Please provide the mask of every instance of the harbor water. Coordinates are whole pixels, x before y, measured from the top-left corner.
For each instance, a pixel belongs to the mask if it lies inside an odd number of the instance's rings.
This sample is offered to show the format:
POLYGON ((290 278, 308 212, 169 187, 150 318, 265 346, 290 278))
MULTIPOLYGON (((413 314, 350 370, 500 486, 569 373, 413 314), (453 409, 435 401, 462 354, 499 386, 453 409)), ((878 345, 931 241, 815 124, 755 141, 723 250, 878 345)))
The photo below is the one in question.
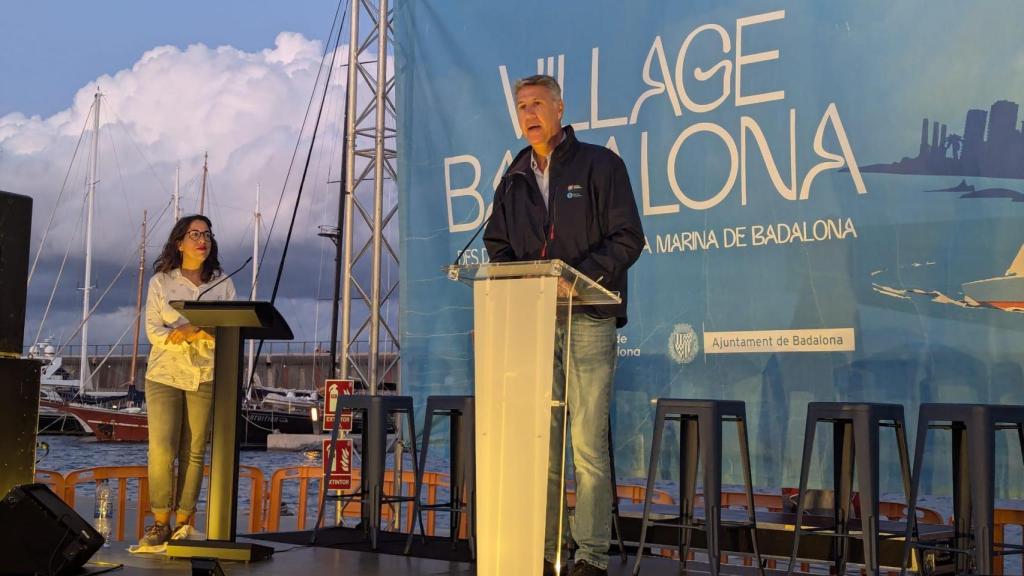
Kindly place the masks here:
MULTIPOLYGON (((59 436, 39 436, 37 448, 37 469, 55 471, 67 476, 70 472, 100 466, 146 466, 148 445, 144 443, 101 443, 87 437, 59 436)), ((300 466, 323 466, 319 450, 301 451, 281 451, 245 450, 240 452, 239 465, 256 467, 261 470, 268 485, 274 472, 282 468, 300 466)), ((281 530, 294 529, 298 502, 299 484, 295 481, 287 481, 282 485, 281 530)), ((77 486, 75 508, 81 516, 91 520, 93 516, 95 495, 95 483, 89 482, 77 486)), ((246 480, 240 480, 238 495, 238 524, 240 533, 246 531, 251 504, 249 498, 251 489, 246 480)), ((139 499, 137 482, 131 480, 127 486, 126 535, 132 532, 139 499)), ((310 483, 307 511, 307 528, 315 517, 318 498, 317 481, 310 483)), ((198 524, 203 525, 207 502, 207 479, 204 483, 197 507, 198 524)), ((433 470, 444 470, 444 461, 429 461, 427 468, 433 470)), ((406 470, 412 470, 412 462, 408 454, 403 461, 406 470)), ((357 453, 353 462, 354 467, 361 466, 357 453)), ((209 448, 206 463, 210 462, 209 448)), ((393 457, 388 457, 389 468, 393 457)))
MULTIPOLYGON (((37 468, 59 472, 64 476, 73 471, 99 466, 122 466, 145 465, 147 461, 147 443, 101 443, 85 437, 55 436, 39 436, 39 442, 47 447, 37 450, 37 468)), ((260 468, 268 484, 274 472, 282 468, 298 466, 323 466, 319 450, 303 451, 281 451, 245 450, 240 453, 240 465, 260 468)), ((279 530, 295 530, 299 488, 297 481, 283 483, 279 530)), ((90 482, 77 487, 75 510, 90 521, 94 511, 95 485, 90 482)), ((138 501, 138 488, 136 482, 128 482, 125 539, 132 540, 138 501)), ((240 481, 238 497, 238 520, 239 534, 247 531, 250 506, 248 481, 240 481)), ((947 495, 922 497, 921 504, 937 510, 946 518, 952 513, 952 498, 947 495)), ((310 528, 316 517, 318 497, 316 482, 310 482, 306 515, 306 529, 310 528)), ((1024 545, 1024 536, 1019 526, 1009 526, 1005 537, 1011 543, 1024 545)), ((447 461, 432 455, 427 461, 427 470, 447 472, 447 461)), ((199 527, 204 525, 207 502, 206 481, 198 504, 199 527)), ((671 481, 659 481, 656 486, 678 498, 678 485, 671 481)), ((998 500, 997 507, 1017 508, 1024 507, 1024 503, 1019 500, 998 500)), ((1007 569, 1020 571, 1021 557, 1012 556, 1007 558, 1007 569)), ((448 523, 447 514, 437 513, 437 525, 443 534, 448 523)), ((645 478, 619 478, 620 483, 641 485, 645 478)), ((902 501, 902 494, 884 494, 882 499, 888 501, 902 501)), ((334 525, 332 507, 328 506, 325 525, 334 525)), ((447 488, 439 488, 438 501, 444 501, 448 499, 447 488)), ((403 464, 406 470, 413 470, 410 456, 407 452, 403 464)), ((353 467, 360 467, 360 460, 357 452, 353 457, 353 467)), ((729 486, 725 489, 741 490, 741 486, 729 486)), ((355 520, 346 518, 346 524, 354 524, 355 520)), ((388 457, 389 468, 394 458, 388 457)), ((445 453, 438 449, 437 456, 445 453)))

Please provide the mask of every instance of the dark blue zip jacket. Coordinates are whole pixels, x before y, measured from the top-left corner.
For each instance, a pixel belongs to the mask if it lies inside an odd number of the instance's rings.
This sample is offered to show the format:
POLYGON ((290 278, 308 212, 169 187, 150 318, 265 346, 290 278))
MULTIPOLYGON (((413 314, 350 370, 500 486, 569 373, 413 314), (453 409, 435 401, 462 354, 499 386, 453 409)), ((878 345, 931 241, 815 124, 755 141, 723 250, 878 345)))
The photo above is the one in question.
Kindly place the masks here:
POLYGON ((626 324, 627 270, 638 258, 644 248, 644 234, 624 161, 607 148, 578 141, 571 126, 566 126, 562 142, 552 152, 549 176, 549 202, 545 207, 531 164, 531 147, 521 150, 504 175, 495 195, 492 214, 484 233, 484 242, 492 262, 524 261, 559 258, 610 290, 618 292, 623 300, 621 305, 584 307, 582 311, 597 317, 616 317, 619 328, 626 324))

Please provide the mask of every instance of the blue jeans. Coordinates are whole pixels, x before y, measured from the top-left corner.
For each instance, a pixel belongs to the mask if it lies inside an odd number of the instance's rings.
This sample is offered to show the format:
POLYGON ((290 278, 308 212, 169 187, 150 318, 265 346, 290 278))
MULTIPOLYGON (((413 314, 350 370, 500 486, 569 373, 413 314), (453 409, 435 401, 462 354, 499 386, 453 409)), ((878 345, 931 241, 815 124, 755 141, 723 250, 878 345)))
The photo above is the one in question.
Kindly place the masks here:
POLYGON ((196 391, 187 391, 147 380, 145 390, 148 420, 148 477, 151 508, 156 512, 168 512, 175 504, 174 494, 177 494, 177 513, 191 515, 195 510, 203 478, 206 447, 208 440, 213 399, 213 382, 202 382, 196 391), (178 462, 177 477, 173 473, 175 456, 178 462))
MULTIPOLYGON (((565 388, 566 364, 569 375, 567 400, 576 490, 576 501, 573 535, 578 547, 575 557, 576 561, 584 560, 598 568, 607 568, 608 560, 607 553, 611 531, 612 497, 608 437, 609 411, 616 357, 616 318, 598 319, 583 313, 573 313, 572 317, 569 354, 565 354, 565 323, 561 321, 556 329, 553 399, 562 399, 565 388)), ((555 561, 560 495, 560 472, 558 463, 562 456, 562 410, 552 410, 547 501, 545 559, 555 561)))

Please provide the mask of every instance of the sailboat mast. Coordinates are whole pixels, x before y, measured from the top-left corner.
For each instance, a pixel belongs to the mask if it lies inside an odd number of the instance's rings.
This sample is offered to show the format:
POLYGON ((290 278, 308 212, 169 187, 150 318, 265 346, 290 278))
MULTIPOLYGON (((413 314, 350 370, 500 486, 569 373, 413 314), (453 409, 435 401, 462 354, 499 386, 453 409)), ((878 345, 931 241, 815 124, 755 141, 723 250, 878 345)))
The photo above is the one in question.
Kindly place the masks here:
POLYGON ((80 371, 79 391, 81 395, 85 390, 86 384, 91 378, 90 370, 88 362, 88 319, 90 311, 92 252, 92 228, 96 187, 98 180, 98 163, 101 93, 98 89, 94 97, 92 155, 87 196, 85 252, 85 266, 83 288, 83 323, 81 331, 80 371))
POLYGON ((147 230, 147 211, 144 210, 142 225, 142 237, 139 250, 139 260, 137 290, 136 315, 134 334, 133 348, 130 367, 130 386, 134 388, 137 384, 136 380, 137 374, 137 360, 139 348, 142 301, 145 267, 145 253, 147 230))
POLYGON ((180 198, 180 164, 176 166, 175 177, 175 182, 173 200, 173 209, 174 220, 175 224, 180 217, 180 210, 179 206, 180 198))
POLYGON ((204 160, 200 199, 199 210, 198 214, 204 214, 204 209, 205 201, 208 170, 208 153, 204 152, 204 160))
POLYGON ((138 339, 142 317, 142 281, 145 276, 145 227, 147 210, 142 210, 142 241, 138 243, 138 281, 135 292, 135 336, 131 346, 131 375, 129 380, 131 387, 136 385, 135 377, 138 372, 138 339))
MULTIPOLYGON (((260 186, 258 183, 256 197, 256 206, 254 214, 253 260, 252 269, 252 276, 250 300, 255 301, 257 289, 257 278, 259 266, 259 247, 261 218, 260 207, 260 186)), ((247 372, 245 382, 251 384, 255 366, 255 340, 250 339, 248 343, 248 359, 247 372)), ((247 386, 247 391, 251 391, 251 386, 247 386)))

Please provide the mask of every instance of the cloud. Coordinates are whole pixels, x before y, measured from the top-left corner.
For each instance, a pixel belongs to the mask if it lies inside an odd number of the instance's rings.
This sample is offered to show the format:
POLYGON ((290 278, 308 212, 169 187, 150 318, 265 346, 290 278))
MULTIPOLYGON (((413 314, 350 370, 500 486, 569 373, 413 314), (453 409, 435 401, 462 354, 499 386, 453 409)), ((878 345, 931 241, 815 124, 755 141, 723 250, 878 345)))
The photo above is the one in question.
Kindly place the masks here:
MULTIPOLYGON (((197 211, 203 153, 209 153, 210 173, 206 212, 213 219, 224 267, 230 272, 250 254, 255 193, 261 184, 265 237, 282 189, 286 190, 272 241, 279 253, 295 196, 317 104, 308 121, 291 178, 285 189, 285 179, 321 63, 323 44, 295 33, 281 32, 271 48, 249 53, 229 46, 159 46, 144 53, 132 67, 92 80, 77 92, 69 108, 45 118, 14 113, 0 117, 0 189, 31 196, 34 200, 32 254, 36 251, 52 210, 55 218, 30 288, 26 340, 32 339, 66 249, 72 247, 43 336, 71 333, 78 322, 66 327, 80 310, 84 244, 82 219, 92 135, 87 132, 72 162, 97 89, 103 92, 99 149, 100 176, 95 205, 93 284, 97 296, 123 267, 124 271, 97 313, 105 319, 90 326, 90 343, 113 343, 124 329, 125 309, 134 305, 139 229, 144 208, 151 216, 146 268, 150 268, 171 226, 170 206, 176 165, 181 169, 183 214, 197 211), (58 205, 57 199, 66 174, 69 182, 58 205)), ((334 224, 338 192, 338 166, 342 147, 340 126, 348 47, 340 48, 296 225, 284 281, 288 299, 315 299, 324 240, 316 235, 318 224, 334 224)), ((277 262, 271 258, 264 269, 259 296, 269 298, 277 262)), ((320 297, 330 297, 333 246, 328 247, 320 297)), ((315 323, 322 338, 324 320, 303 319, 294 324, 309 328, 296 338, 312 337, 315 323)), ((237 276, 239 285, 248 283, 248 270, 237 276)), ((312 307, 292 302, 292 309, 307 311, 312 307)), ((319 309, 329 319, 329 305, 319 309)))

